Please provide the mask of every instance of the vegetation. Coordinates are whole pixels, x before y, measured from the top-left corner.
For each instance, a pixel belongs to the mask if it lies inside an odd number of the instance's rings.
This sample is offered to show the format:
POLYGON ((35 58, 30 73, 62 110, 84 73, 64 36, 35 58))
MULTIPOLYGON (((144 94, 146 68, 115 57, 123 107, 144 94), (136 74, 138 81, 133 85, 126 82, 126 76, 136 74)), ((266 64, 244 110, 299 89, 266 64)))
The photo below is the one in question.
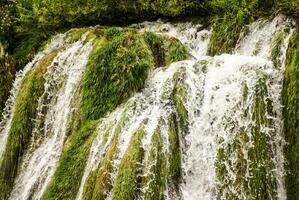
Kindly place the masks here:
POLYGON ((107 112, 114 110, 121 102, 127 99, 135 92, 142 88, 146 78, 150 69, 154 68, 154 62, 151 51, 149 49, 142 36, 135 30, 129 29, 109 28, 104 31, 107 40, 103 46, 98 45, 99 47, 95 49, 90 58, 84 78, 83 85, 83 114, 85 119, 97 119, 107 112))
MULTIPOLYGON (((107 150, 106 150, 105 154, 96 170, 90 172, 88 177, 84 186, 83 196, 82 199, 85 200, 97 200, 95 199, 103 200, 107 197, 107 193, 112 189, 112 185, 110 183, 111 179, 111 175, 113 168, 113 162, 117 156, 119 139, 124 126, 127 121, 127 116, 124 114, 121 119, 118 123, 114 133, 110 133, 111 125, 105 132, 99 134, 103 134, 103 142, 107 139, 105 139, 105 134, 113 134, 109 145, 107 150)), ((103 143, 102 144, 101 148, 105 149, 105 144, 103 143)))
POLYGON ((298 164, 299 160, 299 126, 298 122, 299 110, 299 55, 299 32, 293 35, 290 41, 290 45, 287 54, 287 58, 285 75, 283 93, 283 102, 285 106, 284 109, 284 121, 285 123, 284 128, 285 132, 284 132, 286 140, 289 143, 286 147, 285 151, 288 161, 288 166, 289 171, 286 182, 287 186, 287 193, 288 199, 293 200, 298 199, 299 195, 299 168, 298 164))
POLYGON ((0 114, 3 109, 4 109, 5 103, 9 95, 9 92, 11 88, 14 77, 15 71, 14 66, 11 62, 11 60, 9 56, 5 51, 4 47, 3 47, 0 42, 0 86, 1 84, 0 91, 0 114))
POLYGON ((60 160, 59 165, 43 197, 44 200, 51 199, 75 199, 79 188, 84 171, 85 166, 87 161, 92 142, 96 132, 97 121, 90 121, 83 125, 80 129, 76 134, 72 135, 73 138, 70 138, 70 142, 65 144, 65 147, 63 151, 62 156, 60 160))
POLYGON ((176 39, 165 37, 161 37, 149 32, 142 34, 133 29, 126 28, 124 29, 113 27, 111 28, 97 30, 98 37, 96 46, 90 58, 84 78, 83 85, 83 113, 84 119, 97 119, 103 116, 108 112, 114 110, 116 106, 128 99, 132 94, 142 89, 145 81, 148 75, 148 72, 161 64, 166 64, 184 59, 190 55, 184 46, 176 39), (166 55, 161 57, 160 55, 166 55))
MULTIPOLYGON (((68 36, 75 42, 89 29, 88 39, 93 39, 94 45, 81 85, 77 92, 75 102, 78 108, 72 115, 67 141, 65 143, 58 167, 42 199, 75 199, 84 170, 98 121, 143 88, 148 74, 152 69, 185 59, 190 56, 185 46, 176 39, 147 32, 142 33, 133 28, 105 27, 104 25, 117 25, 124 26, 131 23, 160 18, 171 18, 200 15, 213 25, 209 54, 213 55, 232 52, 241 31, 245 25, 262 16, 270 16, 274 13, 280 12, 299 20, 299 0, 168 0, 135 1, 131 0, 38 0, 2 0, 0 4, 0 113, 8 97, 16 71, 22 69, 35 55, 52 35, 76 27, 68 36), (94 29, 81 27, 102 24, 94 29)), ((177 73, 175 79, 175 86, 171 97, 178 115, 171 114, 169 121, 169 152, 164 154, 160 129, 156 130, 151 139, 152 147, 146 160, 141 144, 144 133, 142 128, 135 133, 120 164, 114 187, 110 185, 110 174, 113 170, 113 161, 117 156, 117 147, 122 126, 122 121, 112 134, 109 126, 103 134, 103 147, 111 135, 111 140, 97 169, 91 172, 84 187, 83 199, 105 199, 109 191, 114 199, 134 199, 137 195, 147 199, 163 199, 163 192, 167 183, 172 194, 179 196, 182 176, 181 134, 179 128, 187 126, 188 113, 185 104, 187 100, 187 89, 182 81, 184 73, 177 73), (139 185, 147 185, 147 191, 140 191, 139 185), (143 160, 144 166, 139 165, 143 160), (168 159, 169 165, 165 164, 168 159)), ((250 129, 255 147, 250 149, 248 155, 252 162, 248 165, 251 175, 249 185, 245 184, 244 156, 240 150, 249 140, 244 130, 238 130, 239 136, 227 149, 221 148, 217 154, 216 173, 220 181, 225 182, 227 172, 224 163, 234 149, 237 153, 237 181, 225 183, 239 185, 254 199, 269 199, 275 196, 275 179, 268 170, 273 164, 269 159, 267 148, 268 138, 262 132, 262 125, 272 126, 272 121, 266 118, 267 112, 271 112, 271 102, 267 102, 265 83, 261 79, 257 86, 253 108, 253 119, 256 123, 250 129)), ((43 93, 44 75, 46 68, 59 52, 55 51, 46 56, 41 63, 26 75, 18 94, 9 137, 5 151, 0 161, 0 199, 7 199, 11 190, 23 155, 29 145, 39 96, 43 93)), ((288 161, 289 173, 286 180, 289 199, 299 199, 299 189, 299 133, 298 125, 299 107, 298 103, 299 83, 299 34, 297 28, 297 32, 291 39, 291 44, 288 50, 283 94, 285 127, 285 134, 288 144, 285 151, 288 161)), ((280 47, 285 37, 283 33, 276 36, 271 56, 275 65, 279 65, 280 47)), ((232 194, 227 194, 229 199, 237 198, 232 194)), ((220 192, 224 188, 219 187, 220 192)))

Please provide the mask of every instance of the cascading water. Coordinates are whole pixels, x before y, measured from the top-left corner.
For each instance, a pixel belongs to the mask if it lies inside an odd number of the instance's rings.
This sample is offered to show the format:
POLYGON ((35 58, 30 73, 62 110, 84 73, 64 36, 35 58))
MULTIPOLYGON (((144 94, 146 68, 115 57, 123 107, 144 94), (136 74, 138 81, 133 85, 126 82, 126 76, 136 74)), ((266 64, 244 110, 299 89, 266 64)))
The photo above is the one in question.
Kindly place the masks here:
POLYGON ((27 73, 36 65, 40 62, 42 58, 50 52, 61 47, 62 43, 63 43, 64 35, 59 35, 54 38, 53 38, 51 43, 46 47, 44 51, 40 52, 34 59, 34 60, 27 64, 24 69, 16 74, 16 77, 13 85, 13 89, 11 90, 9 99, 7 100, 5 108, 4 108, 2 120, 0 123, 0 159, 2 156, 2 154, 5 148, 10 129, 16 100, 17 95, 22 83, 22 81, 27 73))
MULTIPOLYGON (((292 22, 283 16, 278 16, 272 21, 260 20, 245 28, 232 55, 226 54, 213 57, 207 56, 209 41, 212 30, 206 30, 200 24, 182 23, 147 22, 131 26, 143 31, 150 31, 177 38, 190 50, 191 58, 152 71, 146 83, 145 88, 98 122, 96 132, 85 167, 76 199, 182 199, 190 200, 209 199, 286 199, 284 180, 285 175, 283 150, 284 146, 281 96, 284 66, 289 37, 292 33, 292 22)), ((49 67, 45 75, 44 94, 40 97, 31 145, 24 157, 11 194, 10 199, 41 199, 57 167, 66 137, 71 109, 71 102, 77 97, 75 92, 81 81, 93 44, 85 41, 86 34, 77 42, 66 41, 65 35, 60 35, 40 54, 25 69, 17 78, 1 124, 0 158, 8 136, 15 98, 23 78, 46 53, 57 49, 61 49, 49 67)))
POLYGON ((45 75, 45 92, 40 101, 38 110, 40 111, 39 116, 43 116, 44 120, 37 121, 36 125, 35 134, 40 136, 42 141, 37 145, 36 149, 30 150, 29 148, 29 154, 25 158, 18 177, 16 178, 14 189, 13 188, 11 199, 27 199, 29 198, 40 199, 50 179, 54 172, 59 159, 68 125, 68 117, 71 112, 70 104, 75 90, 81 80, 83 72, 88 60, 89 51, 90 53, 92 46, 90 43, 83 44, 85 39, 84 36, 81 40, 70 45, 64 50, 58 54, 49 67, 47 72, 45 75), (41 112, 46 108, 46 113, 41 112))

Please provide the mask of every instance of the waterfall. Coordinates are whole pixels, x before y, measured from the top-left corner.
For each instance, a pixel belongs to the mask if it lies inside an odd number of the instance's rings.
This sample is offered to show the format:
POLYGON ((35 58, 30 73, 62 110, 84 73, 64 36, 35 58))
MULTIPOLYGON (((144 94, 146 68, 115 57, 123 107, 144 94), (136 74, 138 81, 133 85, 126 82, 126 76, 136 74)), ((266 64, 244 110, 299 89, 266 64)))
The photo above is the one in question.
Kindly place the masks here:
POLYGON ((91 43, 84 44, 85 38, 84 36, 81 40, 70 45, 64 50, 60 52, 49 67, 47 72, 45 75, 45 92, 46 98, 41 97, 42 100, 49 101, 49 103, 40 101, 38 110, 40 111, 39 116, 43 116, 43 120, 36 123, 35 134, 38 134, 42 141, 33 151, 29 150, 29 154, 25 156, 19 175, 16 180, 11 199, 27 199, 29 198, 40 199, 51 177, 55 171, 56 166, 58 163, 65 137, 68 125, 68 117, 71 112, 71 100, 72 102, 74 92, 81 80, 83 72, 88 60, 87 58, 92 47, 91 43), (41 112, 46 108, 46 113, 41 112), (42 122, 42 126, 38 124, 42 122))
MULTIPOLYGON (((283 64, 278 68, 274 66, 271 60, 271 51, 275 42, 276 35, 283 34, 284 40, 279 49, 281 53, 279 59, 284 63, 288 40, 292 32, 292 22, 278 15, 273 21, 260 20, 250 25, 240 36, 234 55, 224 55, 212 57, 206 56, 211 30, 202 29, 200 25, 189 23, 170 24, 161 22, 148 22, 132 26, 139 28, 143 31, 151 31, 175 37, 188 47, 193 57, 191 60, 176 63, 164 69, 157 69, 148 80, 147 86, 144 90, 129 101, 126 105, 134 104, 134 113, 128 109, 117 110, 102 121, 98 133, 98 138, 94 141, 78 194, 76 199, 81 199, 88 174, 95 170, 104 156, 113 134, 118 127, 123 113, 128 122, 121 124, 122 134, 118 142, 118 152, 110 176, 110 184, 112 188, 116 185, 118 171, 121 160, 124 156, 124 150, 128 148, 128 142, 139 128, 144 129, 145 135, 141 146, 145 152, 144 161, 140 164, 142 169, 146 164, 146 160, 151 148, 151 138, 157 129, 161 129, 164 146, 163 155, 169 154, 169 125, 170 115, 175 112, 174 103, 166 94, 170 95, 175 89, 175 74, 180 72, 182 79, 182 84, 186 91, 187 97, 184 102, 188 115, 186 131, 181 126, 180 135, 180 146, 182 150, 182 182, 178 192, 173 192, 174 188, 168 188, 164 194, 164 198, 202 199, 229 198, 246 199, 252 195, 248 189, 254 181, 251 173, 253 165, 265 165, 266 170, 265 175, 269 182, 266 187, 272 187, 271 183, 276 185, 274 191, 269 191, 269 197, 273 199, 286 199, 284 184, 284 171, 283 166, 285 162, 283 155, 282 115, 281 94, 283 74, 283 64), (271 153, 266 153, 261 162, 252 159, 250 155, 259 144, 255 129, 265 137, 266 142, 264 147, 271 153), (221 153, 228 153, 231 146, 241 142, 245 146, 236 147, 232 151, 242 151, 243 161, 236 152, 231 153, 227 157, 219 158, 221 153), (255 109, 260 103, 269 104, 273 108, 257 114, 255 109), (109 129, 110 137, 103 147, 103 134, 109 129), (241 141, 240 134, 243 130, 247 139, 247 144, 241 141), (226 174, 220 175, 218 169, 227 170, 226 174), (237 169, 241 161, 244 166, 244 170, 237 169), (266 118, 261 122, 258 118, 266 118), (162 120, 162 125, 158 122, 162 120), (241 180, 239 176, 243 176, 241 180)), ((149 188, 143 187, 138 198, 144 198, 143 194, 149 188)), ((107 195, 107 199, 113 198, 113 189, 107 195)), ((170 181, 167 185, 171 185, 170 181)))
MULTIPOLYGON (((209 199, 275 199, 286 200, 284 157, 283 150, 285 143, 283 133, 282 103, 281 96, 286 55, 289 39, 294 30, 293 22, 281 14, 271 20, 261 19, 243 28, 233 53, 213 56, 208 56, 209 41, 213 30, 194 22, 184 22, 174 23, 159 21, 131 25, 141 33, 149 31, 171 38, 176 38, 189 49, 190 58, 151 70, 143 89, 134 95, 98 121, 82 177, 75 199, 182 199, 188 200, 209 199)), ((58 166, 60 158, 67 143, 73 101, 78 97, 76 92, 83 80, 84 72, 94 45, 87 32, 76 41, 71 40, 67 33, 56 36, 17 76, 0 125, 0 161, 8 138, 17 95, 23 80, 28 72, 34 69, 44 56, 55 50, 59 51, 44 75, 44 92, 39 98, 30 145, 23 158, 10 196, 10 200, 25 199, 42 199, 45 192, 58 166)))

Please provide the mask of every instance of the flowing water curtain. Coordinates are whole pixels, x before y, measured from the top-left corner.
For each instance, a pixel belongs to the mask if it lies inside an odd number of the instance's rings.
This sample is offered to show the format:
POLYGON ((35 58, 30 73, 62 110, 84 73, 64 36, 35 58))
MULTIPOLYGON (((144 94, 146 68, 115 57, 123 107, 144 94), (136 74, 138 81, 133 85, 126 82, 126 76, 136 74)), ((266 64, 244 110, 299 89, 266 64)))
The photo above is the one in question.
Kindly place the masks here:
POLYGON ((81 80, 85 67, 87 63, 89 54, 92 48, 92 44, 89 42, 85 42, 87 33, 80 40, 69 45, 67 45, 65 50, 60 52, 49 67, 47 72, 45 75, 45 93, 41 96, 38 109, 38 115, 43 117, 42 121, 37 121, 36 125, 36 129, 33 130, 34 138, 32 148, 28 152, 23 161, 21 169, 15 183, 11 198, 16 199, 25 199, 30 197, 37 198, 41 198, 55 170, 58 163, 67 131, 69 115, 71 114, 71 104, 75 90, 81 80))

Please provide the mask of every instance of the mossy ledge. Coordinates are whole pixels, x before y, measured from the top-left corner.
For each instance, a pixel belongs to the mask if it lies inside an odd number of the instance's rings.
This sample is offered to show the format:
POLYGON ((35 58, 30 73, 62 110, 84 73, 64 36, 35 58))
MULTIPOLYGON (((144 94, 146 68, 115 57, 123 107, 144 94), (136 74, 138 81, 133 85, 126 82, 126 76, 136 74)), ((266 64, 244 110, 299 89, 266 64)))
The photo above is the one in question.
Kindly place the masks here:
POLYGON ((32 119, 34 119, 36 114, 36 109, 38 105, 38 100, 44 90, 44 80, 43 76, 56 55, 57 55, 58 51, 53 51, 53 52, 44 57, 38 65, 32 70, 28 73, 23 81, 19 92, 17 96, 15 108, 13 115, 12 124, 5 151, 0 161, 0 199, 8 199, 11 190, 13 185, 14 180, 17 174, 18 168, 23 155, 27 148, 30 140, 33 127, 33 123, 32 119))
POLYGON ((122 29, 114 27, 95 31, 99 38, 100 45, 97 45, 90 58, 84 78, 83 85, 83 113, 84 119, 97 119, 106 113, 115 109, 116 106, 128 99, 133 94, 143 88, 146 79, 150 70, 161 65, 186 59, 189 55, 187 49, 177 39, 159 36, 153 33, 147 32, 143 34, 134 29, 126 28, 122 29))
POLYGON ((290 200, 297 200, 299 197, 299 139, 299 75, 299 32, 297 26, 297 32, 291 37, 289 47, 287 53, 286 68, 284 76, 283 96, 283 101, 284 107, 283 111, 284 121, 284 133, 287 144, 285 150, 285 154, 288 161, 287 168, 289 172, 286 177, 287 197, 290 200))

